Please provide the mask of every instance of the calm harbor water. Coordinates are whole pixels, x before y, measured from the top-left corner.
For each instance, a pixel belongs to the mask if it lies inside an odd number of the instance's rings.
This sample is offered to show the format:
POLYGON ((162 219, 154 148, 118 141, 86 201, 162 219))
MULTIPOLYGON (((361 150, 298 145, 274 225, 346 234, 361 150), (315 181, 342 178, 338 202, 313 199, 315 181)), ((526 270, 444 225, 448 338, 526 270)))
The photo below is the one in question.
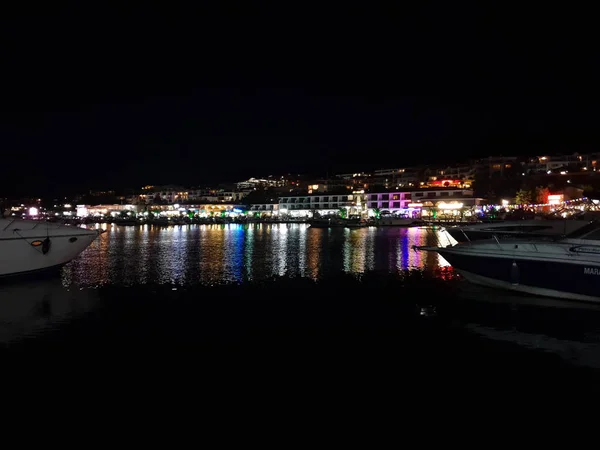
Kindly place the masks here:
POLYGON ((357 274, 374 271, 394 273, 408 269, 434 270, 448 266, 444 259, 433 253, 416 252, 411 248, 415 245, 436 245, 440 242, 448 243, 449 236, 437 230, 421 228, 404 228, 316 229, 304 224, 255 224, 247 225, 232 224, 228 225, 194 225, 164 227, 134 226, 127 227, 104 225, 106 229, 97 242, 63 270, 62 278, 64 286, 136 285, 149 283, 188 285, 265 279, 274 276, 299 276, 317 279, 332 273, 344 272, 357 274))
POLYGON ((329 358, 332 353, 344 355, 347 364, 355 364, 356 358, 381 366, 381 370, 395 373, 388 356, 402 350, 411 364, 478 364, 478 358, 487 358, 491 373, 496 373, 498 364, 528 364, 532 356, 497 363, 495 359, 522 352, 542 353, 584 370, 600 370, 600 306, 521 296, 473 287, 463 281, 457 294, 452 268, 435 253, 413 251, 413 245, 448 245, 450 237, 438 230, 415 228, 312 229, 303 224, 201 225, 157 228, 102 225, 107 230, 82 255, 62 269, 60 276, 39 281, 0 283, 0 350, 28 349, 28 341, 45 351, 72 347, 77 355, 104 349, 118 352, 135 342, 135 352, 158 346, 212 349, 210 355, 229 354, 232 348, 245 357, 262 348, 267 362, 286 354, 291 358, 305 358, 309 368, 316 358, 329 358), (435 290, 427 289, 427 282, 419 282, 407 288, 392 277, 409 269, 421 269, 443 284, 435 290), (249 282, 290 275, 296 279, 259 292, 249 282), (311 287, 300 280, 332 280, 333 284, 311 287), (425 306, 413 319, 405 319, 413 313, 402 304, 425 306), (375 282, 358 280, 353 274, 379 274, 375 282), (467 333, 471 340, 463 341, 460 333, 467 333), (453 356, 459 347, 463 356, 453 356), (364 353, 356 354, 357 348, 364 348, 364 353), (334 278, 346 272, 347 278, 334 278))

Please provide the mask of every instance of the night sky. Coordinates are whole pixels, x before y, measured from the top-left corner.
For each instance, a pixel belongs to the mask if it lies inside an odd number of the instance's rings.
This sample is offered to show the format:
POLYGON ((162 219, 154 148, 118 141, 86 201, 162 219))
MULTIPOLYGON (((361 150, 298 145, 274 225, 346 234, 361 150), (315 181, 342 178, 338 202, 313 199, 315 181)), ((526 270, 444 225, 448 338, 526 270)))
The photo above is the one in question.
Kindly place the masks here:
POLYGON ((285 7, 216 6, 191 10, 168 5, 163 9, 94 9, 86 2, 85 10, 60 7, 2 14, 0 51, 3 71, 0 134, 2 152, 0 192, 42 195, 53 192, 170 183, 197 185, 291 172, 329 173, 459 160, 489 154, 533 154, 598 150, 598 52, 593 27, 584 21, 585 11, 570 16, 563 10, 514 11, 504 7, 481 9, 420 3, 422 9, 324 9, 322 4, 285 3, 285 7))

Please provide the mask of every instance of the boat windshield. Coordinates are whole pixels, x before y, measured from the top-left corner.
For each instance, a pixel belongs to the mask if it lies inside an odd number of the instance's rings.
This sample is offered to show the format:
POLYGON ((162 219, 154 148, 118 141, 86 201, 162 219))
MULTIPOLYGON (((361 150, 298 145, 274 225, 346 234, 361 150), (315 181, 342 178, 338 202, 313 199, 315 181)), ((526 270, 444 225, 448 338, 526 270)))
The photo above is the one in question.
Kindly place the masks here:
POLYGON ((571 239, 579 239, 596 240, 600 240, 600 221, 595 220, 572 232, 565 237, 571 239))

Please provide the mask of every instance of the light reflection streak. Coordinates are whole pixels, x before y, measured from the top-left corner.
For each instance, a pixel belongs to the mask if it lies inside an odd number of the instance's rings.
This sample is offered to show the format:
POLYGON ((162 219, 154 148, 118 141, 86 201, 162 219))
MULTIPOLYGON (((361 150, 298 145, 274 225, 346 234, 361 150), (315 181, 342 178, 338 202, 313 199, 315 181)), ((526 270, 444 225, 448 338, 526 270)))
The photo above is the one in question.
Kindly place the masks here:
POLYGON ((350 229, 315 229, 303 224, 240 224, 164 227, 110 227, 78 258, 63 270, 63 283, 67 286, 73 284, 93 285, 104 284, 176 283, 181 284, 238 281, 288 274, 316 278, 340 270, 349 273, 363 273, 373 270, 393 272, 422 268, 434 270, 449 266, 436 252, 413 251, 413 246, 438 245, 443 239, 438 230, 415 228, 404 229, 395 227, 350 229))
POLYGON ((272 252, 273 256, 273 274, 282 276, 286 274, 287 266, 287 245, 288 231, 287 224, 278 224, 273 226, 272 230, 271 230, 273 242, 273 248, 272 252))
POLYGON ((364 229, 346 229, 344 235, 343 255, 344 261, 344 271, 354 273, 362 273, 365 271, 366 249, 365 236, 368 235, 368 229, 362 228, 364 229))
POLYGON ((224 235, 225 278, 229 281, 243 281, 244 249, 245 234, 241 224, 228 224, 223 231, 224 235))
POLYGON ((309 229, 307 232, 307 242, 306 246, 307 262, 307 276, 317 279, 319 276, 320 269, 319 264, 322 248, 324 229, 309 229))
POLYGON ((351 272, 352 251, 352 247, 349 241, 350 231, 349 229, 345 229, 344 232, 345 236, 343 248, 343 258, 344 272, 351 272))
POLYGON ((168 226, 157 230, 158 244, 156 251, 157 258, 156 269, 159 279, 164 283, 183 284, 185 280, 186 257, 189 234, 187 229, 180 226, 168 226))
POLYGON ((221 281, 221 276, 224 272, 224 225, 205 225, 201 231, 199 244, 202 249, 202 257, 199 262, 198 266, 200 276, 207 281, 212 283, 221 281))
POLYGON ((140 283, 144 284, 149 281, 149 265, 150 257, 151 241, 153 234, 149 233, 147 224, 140 226, 140 232, 136 233, 136 245, 138 249, 137 255, 138 261, 136 259, 132 259, 133 262, 139 262, 139 268, 138 279, 140 283))
POLYGON ((244 264, 246 272, 246 276, 248 280, 253 280, 253 254, 255 242, 255 231, 256 227, 252 224, 249 224, 246 229, 246 237, 244 247, 244 264))
MULTIPOLYGON (((135 276, 123 281, 129 284, 140 283, 145 276, 145 266, 139 261, 144 257, 140 255, 147 246, 143 244, 143 234, 138 232, 135 226, 125 226, 121 231, 123 239, 123 253, 127 256, 121 260, 123 260, 123 265, 120 269, 121 273, 134 273, 135 276), (135 252, 136 247, 143 251, 141 252, 135 252)), ((118 273, 113 273, 112 278, 118 276, 118 273)), ((118 255, 114 255, 118 261, 118 255)))
POLYGON ((379 229, 374 227, 370 227, 366 229, 365 243, 364 246, 365 246, 364 271, 370 271, 374 270, 375 264, 375 246, 376 234, 379 229))
POLYGON ((398 250, 397 255, 399 252, 400 256, 397 260, 396 267, 400 270, 405 270, 411 266, 410 260, 412 244, 410 240, 409 231, 411 230, 402 230, 401 238, 398 242, 398 250))
POLYGON ((418 246, 425 245, 424 239, 425 235, 420 228, 409 228, 404 230, 404 234, 403 238, 399 243, 399 250, 402 255, 398 270, 405 270, 422 268, 424 264, 423 256, 422 252, 413 250, 413 246, 418 246))
POLYGON ((303 275, 301 274, 305 274, 307 261, 306 255, 307 233, 307 225, 303 224, 298 229, 298 246, 297 250, 298 258, 298 274, 303 275))

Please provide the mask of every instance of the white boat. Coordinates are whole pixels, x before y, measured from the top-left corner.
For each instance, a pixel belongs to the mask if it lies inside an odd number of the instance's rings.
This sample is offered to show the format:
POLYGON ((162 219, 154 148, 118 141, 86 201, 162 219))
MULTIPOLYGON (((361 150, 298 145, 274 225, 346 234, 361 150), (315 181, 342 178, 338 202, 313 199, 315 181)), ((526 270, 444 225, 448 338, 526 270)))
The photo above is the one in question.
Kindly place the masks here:
POLYGON ((366 222, 360 219, 353 219, 331 218, 322 218, 318 219, 314 219, 309 221, 311 228, 360 228, 368 226, 366 222))
POLYGON ((0 218, 0 277, 30 274, 59 268, 76 257, 88 247, 96 238, 99 234, 99 230, 94 230, 42 221, 0 218))
POLYGON ((521 239, 492 239, 461 243, 444 247, 416 247, 421 250, 437 252, 452 265, 459 274, 472 283, 490 287, 506 289, 519 292, 550 297, 587 301, 600 302, 600 222, 592 221, 565 237, 521 239))
POLYGON ((377 225, 382 226, 391 226, 408 227, 417 225, 421 224, 419 220, 406 217, 393 217, 390 216, 386 217, 382 217, 378 220, 377 225))

